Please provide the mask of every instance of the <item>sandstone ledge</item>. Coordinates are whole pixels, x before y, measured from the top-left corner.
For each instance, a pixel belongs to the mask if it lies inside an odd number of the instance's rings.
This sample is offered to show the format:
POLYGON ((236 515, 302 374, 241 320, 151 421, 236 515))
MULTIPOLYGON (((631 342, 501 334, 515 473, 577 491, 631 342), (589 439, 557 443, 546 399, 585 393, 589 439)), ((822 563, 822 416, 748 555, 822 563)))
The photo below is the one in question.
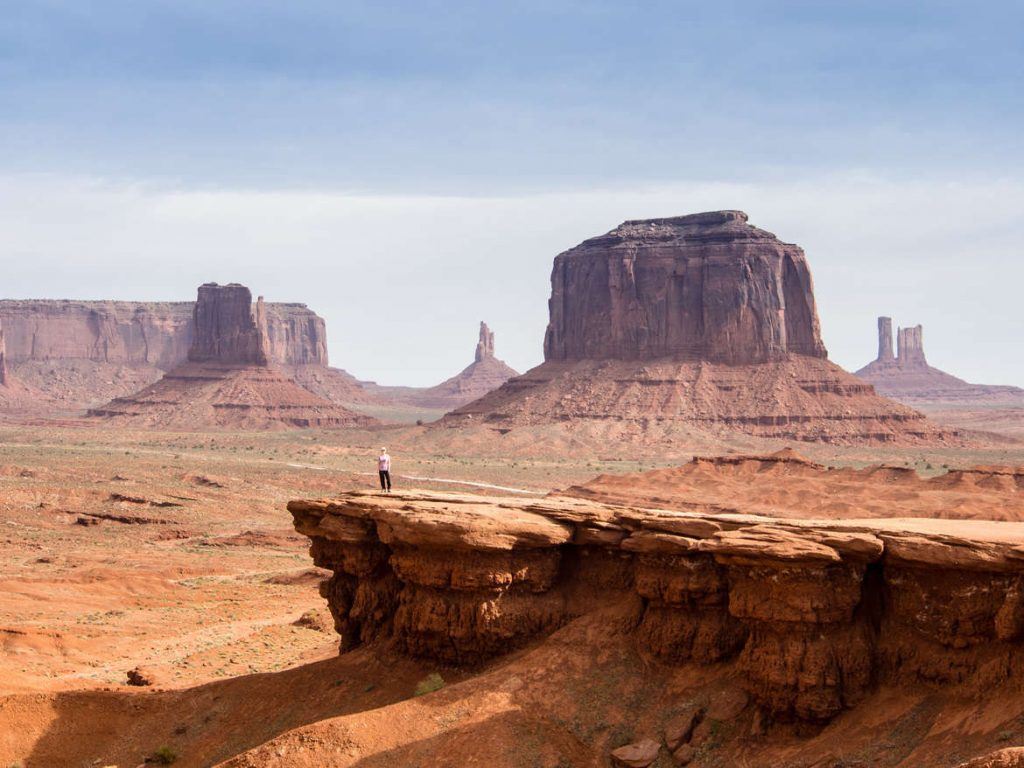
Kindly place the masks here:
POLYGON ((640 648, 667 662, 735 664, 755 702, 775 718, 823 721, 856 704, 880 680, 938 683, 972 690, 1019 683, 1024 633, 1024 523, 927 519, 789 520, 735 513, 654 511, 559 497, 533 500, 410 491, 385 496, 357 491, 335 499, 290 501, 296 530, 310 537, 315 564, 335 571, 321 590, 332 612, 343 650, 371 641, 389 642, 400 652, 452 664, 477 664, 547 634, 573 618, 617 601, 630 606, 629 630, 640 648))

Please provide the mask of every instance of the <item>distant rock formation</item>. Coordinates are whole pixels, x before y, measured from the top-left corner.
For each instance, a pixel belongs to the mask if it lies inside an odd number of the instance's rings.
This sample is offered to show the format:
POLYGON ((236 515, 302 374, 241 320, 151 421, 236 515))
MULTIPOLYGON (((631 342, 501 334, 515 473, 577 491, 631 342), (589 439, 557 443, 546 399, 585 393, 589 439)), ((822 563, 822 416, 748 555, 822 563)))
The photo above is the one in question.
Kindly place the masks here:
POLYGON ((893 352, 893 330, 892 319, 888 317, 878 317, 879 342, 878 353, 878 360, 883 361, 890 361, 894 359, 893 352))
MULTIPOLYGON (((86 360, 97 362, 150 365, 165 371, 185 361, 192 343, 195 302, 141 302, 50 300, 0 300, 0 320, 6 327, 10 362, 17 364, 27 361, 86 360)), ((270 358, 279 365, 328 364, 325 321, 302 303, 268 303, 266 307, 270 358)))
POLYGON ((897 354, 892 353, 892 319, 882 316, 879 320, 879 351, 877 359, 856 372, 857 376, 873 385, 879 393, 912 405, 944 404, 961 406, 982 405, 1010 405, 1024 407, 1024 389, 1010 386, 972 384, 929 365, 924 350, 922 325, 897 329, 897 354))
MULTIPOLYGON (((135 392, 160 379, 163 374, 187 360, 194 336, 194 302, 130 302, 54 300, 0 300, 0 320, 6 327, 8 350, 8 368, 21 380, 52 396, 56 405, 67 411, 83 410, 135 392)), ((342 371, 328 366, 325 320, 301 303, 265 303, 264 308, 266 322, 267 356, 312 391, 335 402, 355 402, 368 399, 354 378, 342 371)))
POLYGON ((188 361, 197 363, 212 362, 246 365, 267 366, 269 362, 269 343, 266 327, 266 317, 263 298, 259 297, 255 317, 253 312, 252 299, 249 289, 238 284, 220 286, 215 283, 208 283, 199 287, 197 300, 194 306, 193 340, 188 353, 188 361))
POLYGON ((372 419, 358 415, 324 399, 303 388, 271 361, 266 307, 261 296, 254 307, 249 289, 236 283, 223 286, 212 283, 200 286, 194 307, 193 336, 186 362, 174 368, 155 383, 132 396, 116 398, 106 405, 89 411, 89 415, 120 423, 167 428, 193 428, 203 426, 263 429, 274 427, 336 427, 370 423, 372 419))
POLYGON ((480 326, 479 339, 475 353, 475 362, 479 363, 494 358, 494 334, 489 328, 485 322, 481 321, 480 326))
POLYGON ((809 270, 802 250, 748 224, 745 212, 723 211, 662 219, 626 222, 607 234, 589 240, 555 257, 551 280, 550 321, 545 340, 545 360, 695 360, 732 364, 764 363, 796 354, 824 359, 828 355, 821 338, 809 270))
POLYGON ((361 382, 367 392, 382 403, 434 410, 450 410, 470 402, 492 391, 519 374, 504 362, 495 357, 495 336, 485 322, 481 322, 473 363, 454 376, 437 385, 427 388, 392 386, 382 386, 372 382, 361 382))
POLYGON ((928 367, 923 348, 923 326, 918 325, 911 328, 900 328, 898 335, 897 359, 904 368, 917 367, 928 367))
POLYGON ((6 385, 8 380, 8 373, 6 361, 6 348, 5 339, 2 321, 0 321, 0 386, 6 385))
POLYGON ((736 430, 764 437, 847 442, 934 439, 941 434, 917 412, 876 395, 873 389, 829 361, 821 336, 810 271, 801 249, 747 223, 746 213, 721 211, 669 218, 627 222, 555 257, 543 364, 447 416, 438 427, 463 428, 478 425, 502 435, 516 428, 556 424, 568 430, 590 429, 594 440, 675 440, 679 429, 736 430))

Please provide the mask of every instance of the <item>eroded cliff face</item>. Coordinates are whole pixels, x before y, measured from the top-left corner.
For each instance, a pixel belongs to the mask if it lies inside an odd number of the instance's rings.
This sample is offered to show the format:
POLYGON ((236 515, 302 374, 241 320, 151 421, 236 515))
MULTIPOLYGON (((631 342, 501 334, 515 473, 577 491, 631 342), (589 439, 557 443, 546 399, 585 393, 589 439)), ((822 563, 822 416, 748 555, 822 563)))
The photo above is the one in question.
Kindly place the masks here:
POLYGON ((538 639, 578 616, 619 601, 630 606, 629 632, 640 650, 670 664, 723 662, 736 670, 756 705, 773 719, 824 722, 861 701, 878 684, 937 685, 965 691, 1020 687, 1024 623, 1024 525, 960 520, 955 534, 929 520, 799 521, 729 513, 683 513, 610 506, 576 499, 518 499, 412 492, 384 496, 353 492, 334 500, 290 502, 296 529, 311 538, 313 561, 335 574, 322 586, 344 649, 379 641, 409 655, 456 665, 475 665, 538 639))
POLYGON ((254 314, 251 290, 237 283, 221 286, 215 283, 200 285, 193 311, 193 338, 188 354, 188 361, 197 363, 214 362, 229 364, 267 366, 269 362, 265 312, 261 298, 254 314))
POLYGON ((604 236, 592 238, 554 258, 549 324, 545 340, 545 360, 657 359, 696 360, 734 364, 761 363, 796 354, 822 358, 828 356, 821 338, 810 273, 802 250, 748 224, 746 214, 739 211, 721 211, 662 219, 626 222, 604 236))
MULTIPOLYGON (((186 360, 192 342, 194 302, 129 302, 50 300, 0 300, 0 321, 6 328, 9 362, 16 365, 29 361, 39 362, 68 360, 123 364, 144 364, 167 370, 186 360)), ((270 358, 281 365, 327 365, 325 321, 304 305, 267 303, 266 307, 270 358)))

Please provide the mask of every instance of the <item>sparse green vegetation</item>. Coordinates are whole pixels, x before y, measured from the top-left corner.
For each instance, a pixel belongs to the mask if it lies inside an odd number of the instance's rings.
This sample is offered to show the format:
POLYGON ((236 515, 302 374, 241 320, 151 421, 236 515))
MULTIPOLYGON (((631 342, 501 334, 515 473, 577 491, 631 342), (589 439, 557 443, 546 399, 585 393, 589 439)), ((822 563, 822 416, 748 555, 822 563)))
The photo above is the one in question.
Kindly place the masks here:
POLYGON ((414 692, 414 696, 422 696, 439 690, 445 686, 445 681, 439 673, 435 672, 418 682, 414 692))
POLYGON ((170 765, 176 762, 178 758, 176 751, 170 747, 165 745, 158 748, 154 753, 151 759, 151 761, 159 765, 170 765))

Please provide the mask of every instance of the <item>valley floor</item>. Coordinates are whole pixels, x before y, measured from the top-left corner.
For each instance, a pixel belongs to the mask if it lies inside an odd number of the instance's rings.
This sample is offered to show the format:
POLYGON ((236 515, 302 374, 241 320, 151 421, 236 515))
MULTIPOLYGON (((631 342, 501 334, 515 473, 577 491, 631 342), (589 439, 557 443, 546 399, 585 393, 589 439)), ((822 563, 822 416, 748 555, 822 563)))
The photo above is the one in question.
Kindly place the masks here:
MULTIPOLYGON (((698 671, 664 673, 611 637, 607 657, 592 669, 560 643, 522 653, 454 686, 464 674, 398 660, 382 661, 365 650, 337 658, 337 638, 317 586, 327 573, 311 567, 306 539, 293 532, 286 501, 375 486, 375 452, 385 443, 394 457, 396 482, 403 487, 541 495, 594 477, 678 465, 694 453, 751 451, 751 440, 632 455, 612 447, 519 449, 504 457, 490 444, 457 453, 429 440, 421 427, 332 432, 226 433, 129 432, 68 422, 65 426, 0 424, 0 696, 0 766, 118 765, 133 768, 164 745, 180 753, 179 765, 213 765, 282 735, 284 754, 300 754, 297 745, 323 742, 336 752, 293 761, 240 757, 234 765, 473 765, 466 752, 481 737, 508 746, 506 756, 486 765, 603 765, 606 747, 650 726, 670 708, 666 695, 708 695, 719 683, 698 671), (579 696, 599 697, 602 709, 559 712, 568 694, 542 679, 557 669, 574 669, 603 691, 578 691, 579 696), (417 684, 439 670, 450 686, 425 698, 413 697, 417 684), (127 672, 137 667, 156 684, 150 690, 127 687, 127 672), (282 733, 323 720, 331 737, 282 733), (638 708, 634 725, 622 708, 631 695, 658 705, 638 708), (546 713, 533 711, 549 693, 557 703, 546 713), (614 684, 641 671, 617 699, 614 684), (389 735, 382 718, 398 724, 389 735)), ((974 464, 1024 464, 1024 445, 1007 443, 984 448, 845 448, 800 444, 796 450, 820 462, 858 466, 878 461, 913 467, 925 475, 974 464)), ((892 704, 892 726, 911 731, 950 728, 952 745, 968 722, 997 722, 1017 744, 1019 711, 1006 705, 938 711, 927 693, 892 704)), ((735 765, 766 766, 752 753, 735 752, 735 765)), ((568 643, 576 632, 599 632, 585 623, 562 630, 568 643)), ((908 741, 890 753, 908 761, 916 747, 908 741)), ((844 765, 927 765, 883 760, 844 765)), ((804 752, 796 750, 792 765, 809 765, 804 752)))

